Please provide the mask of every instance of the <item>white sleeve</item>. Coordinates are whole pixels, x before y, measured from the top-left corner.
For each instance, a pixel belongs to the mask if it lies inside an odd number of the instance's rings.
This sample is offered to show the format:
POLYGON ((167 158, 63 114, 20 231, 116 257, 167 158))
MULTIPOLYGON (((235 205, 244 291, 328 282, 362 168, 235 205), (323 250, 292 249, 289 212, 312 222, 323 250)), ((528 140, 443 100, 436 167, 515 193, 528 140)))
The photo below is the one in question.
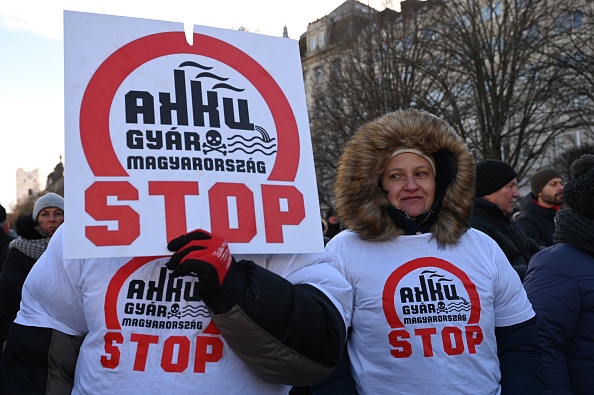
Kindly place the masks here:
POLYGON ((518 324, 527 320, 535 316, 535 313, 525 291, 518 275, 509 262, 500 248, 497 245, 492 254, 497 269, 496 274, 494 293, 495 327, 503 327, 518 324))
POLYGON ((82 295, 79 285, 84 260, 64 260, 63 255, 63 225, 53 235, 45 252, 35 264, 27 277, 23 287, 21 305, 15 322, 22 325, 51 328, 70 335, 86 335, 88 331, 84 313, 82 295))

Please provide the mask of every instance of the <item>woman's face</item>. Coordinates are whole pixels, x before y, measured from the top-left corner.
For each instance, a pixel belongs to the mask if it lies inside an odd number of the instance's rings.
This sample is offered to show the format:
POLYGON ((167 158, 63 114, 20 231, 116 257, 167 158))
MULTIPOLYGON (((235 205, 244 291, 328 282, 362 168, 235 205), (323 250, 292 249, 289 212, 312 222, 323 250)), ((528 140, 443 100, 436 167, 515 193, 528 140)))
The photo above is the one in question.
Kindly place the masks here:
POLYGON ((429 162, 422 157, 413 153, 406 152, 397 155, 390 159, 384 169, 382 176, 382 187, 387 193, 388 200, 391 205, 396 208, 405 211, 411 219, 415 219, 420 215, 428 212, 434 200, 435 190, 435 175, 429 162))
POLYGON ((38 214, 37 222, 40 227, 51 235, 53 235, 57 229, 64 221, 64 212, 58 208, 49 207, 40 211, 39 216, 38 214))

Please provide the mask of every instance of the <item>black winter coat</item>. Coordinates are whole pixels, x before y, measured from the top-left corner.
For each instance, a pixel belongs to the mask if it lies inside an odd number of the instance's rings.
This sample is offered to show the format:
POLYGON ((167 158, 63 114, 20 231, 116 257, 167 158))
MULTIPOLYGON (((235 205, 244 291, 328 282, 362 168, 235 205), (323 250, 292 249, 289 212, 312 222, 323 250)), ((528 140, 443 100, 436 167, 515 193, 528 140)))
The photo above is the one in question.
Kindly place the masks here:
MULTIPOLYGON (((33 266, 37 260, 21 251, 17 247, 11 246, 0 272, 0 346, 7 339, 9 331, 20 307, 21 295, 22 288, 26 278, 33 266)), ((38 240, 45 238, 35 229, 36 225, 30 214, 19 216, 16 223, 19 238, 25 241, 38 240)))
POLYGON ((545 247, 553 245, 553 236, 555 228, 554 218, 557 211, 555 208, 546 208, 539 205, 533 200, 530 200, 522 211, 517 221, 518 226, 525 232, 527 236, 534 240, 539 245, 545 247))
POLYGON ((12 240, 15 238, 5 233, 0 229, 0 270, 2 266, 5 259, 8 254, 9 250, 9 245, 12 240))
POLYGON ((524 286, 537 315, 537 323, 543 351, 544 394, 592 394, 594 386, 594 341, 592 331, 594 324, 594 257, 570 244, 562 243, 548 248, 534 256, 531 262, 524 286))
POLYGON ((485 233, 495 240, 506 256, 522 280, 526 274, 528 262, 534 253, 538 252, 541 248, 521 230, 517 224, 501 211, 497 205, 482 198, 476 198, 474 208, 470 220, 471 226, 485 233))

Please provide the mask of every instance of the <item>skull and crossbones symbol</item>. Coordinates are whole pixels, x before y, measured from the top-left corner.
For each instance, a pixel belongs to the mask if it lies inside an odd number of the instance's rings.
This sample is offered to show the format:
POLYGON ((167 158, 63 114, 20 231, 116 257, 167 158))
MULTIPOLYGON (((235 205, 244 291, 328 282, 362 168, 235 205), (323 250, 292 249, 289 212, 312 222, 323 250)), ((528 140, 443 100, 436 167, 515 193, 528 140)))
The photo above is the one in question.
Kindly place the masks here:
POLYGON ((447 313, 448 311, 444 302, 440 301, 437 305, 437 313, 438 313, 442 312, 447 313))
POLYGON ((226 148, 226 144, 222 144, 222 136, 218 131, 214 130, 209 130, 206 134, 206 141, 202 145, 204 154, 213 151, 217 151, 225 155, 227 154, 226 148))
POLYGON ((179 306, 179 304, 175 303, 173 305, 172 303, 170 310, 167 315, 167 318, 172 318, 170 317, 174 316, 178 318, 181 318, 181 314, 179 306))

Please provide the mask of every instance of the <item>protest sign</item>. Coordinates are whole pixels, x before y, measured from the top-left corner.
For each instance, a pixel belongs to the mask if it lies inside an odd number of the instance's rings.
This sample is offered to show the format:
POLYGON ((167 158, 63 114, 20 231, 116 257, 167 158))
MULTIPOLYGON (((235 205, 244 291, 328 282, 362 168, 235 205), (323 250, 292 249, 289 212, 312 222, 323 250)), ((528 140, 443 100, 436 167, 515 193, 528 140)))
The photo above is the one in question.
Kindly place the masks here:
POLYGON ((65 54, 66 186, 65 257, 70 259, 96 257, 165 255, 168 240, 199 227, 227 239, 232 253, 280 253, 321 252, 323 244, 315 174, 298 46, 296 40, 195 25, 189 44, 181 23, 65 11, 65 54))

